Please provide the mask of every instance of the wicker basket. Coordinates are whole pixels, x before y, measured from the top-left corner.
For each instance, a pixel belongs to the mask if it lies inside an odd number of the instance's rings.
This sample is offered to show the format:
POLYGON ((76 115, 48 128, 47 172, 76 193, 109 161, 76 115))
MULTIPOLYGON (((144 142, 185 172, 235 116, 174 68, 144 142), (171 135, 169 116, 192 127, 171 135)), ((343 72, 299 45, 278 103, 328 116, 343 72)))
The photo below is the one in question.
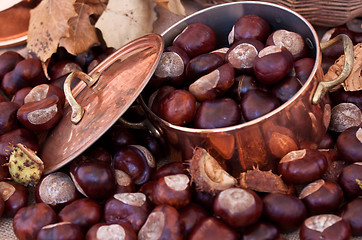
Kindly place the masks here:
MULTIPOLYGON (((315 25, 327 27, 332 27, 342 25, 351 20, 358 17, 362 17, 362 0, 266 0, 263 2, 269 2, 281 5, 287 7, 292 10, 300 14, 306 18, 309 22, 315 25)), ((205 6, 208 6, 221 3, 234 2, 237 0, 195 0, 197 1, 205 6)), ((263 1, 261 0, 253 0, 256 1, 263 1)))

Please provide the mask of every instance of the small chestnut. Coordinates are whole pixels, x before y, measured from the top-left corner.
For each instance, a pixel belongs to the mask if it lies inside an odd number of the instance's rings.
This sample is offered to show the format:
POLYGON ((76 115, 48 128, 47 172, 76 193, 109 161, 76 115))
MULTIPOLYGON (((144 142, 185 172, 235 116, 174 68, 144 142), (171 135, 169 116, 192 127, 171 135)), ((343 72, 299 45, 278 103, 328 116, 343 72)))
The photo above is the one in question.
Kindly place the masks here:
POLYGON ((6 51, 0 55, 0 82, 6 73, 11 71, 15 68, 16 64, 25 59, 24 58, 24 57, 17 52, 13 51, 6 51))
POLYGON ((295 76, 304 84, 308 79, 313 69, 315 64, 315 60, 313 58, 309 58, 305 57, 307 58, 302 58, 296 61, 295 60, 294 66, 295 76))
POLYGON ((61 107, 63 107, 65 102, 65 96, 64 91, 60 88, 54 85, 50 84, 41 84, 32 88, 30 92, 25 96, 24 100, 24 104, 31 102, 39 101, 43 99, 51 96, 55 96, 59 98, 59 103, 61 107))
POLYGON ((331 213, 335 211, 339 207, 343 200, 343 192, 340 186, 336 183, 331 182, 327 182, 322 179, 319 179, 309 184, 303 188, 299 195, 299 197, 304 203, 310 214, 313 215, 331 213))
POLYGON ((84 236, 82 231, 80 227, 77 226, 77 225, 70 222, 61 222, 59 223, 58 223, 47 225, 41 228, 38 234, 36 239, 39 240, 50 240, 48 239, 57 240, 61 240, 65 239, 70 240, 76 240, 83 239, 84 236))
POLYGON ((266 218, 278 227, 281 232, 291 232, 295 230, 300 226, 307 216, 307 210, 303 202, 298 198, 293 195, 290 195, 278 193, 270 193, 263 197, 263 213, 266 218))
POLYGON ((300 80, 294 76, 287 76, 287 77, 281 80, 280 82, 273 86, 272 91, 273 95, 277 97, 281 103, 285 103, 286 102, 296 94, 302 86, 302 84, 300 80))
POLYGON ((159 178, 154 186, 152 194, 152 199, 154 204, 158 205, 162 205, 166 204, 174 207, 178 209, 183 207, 190 203, 191 197, 191 192, 189 187, 190 183, 190 179, 187 175, 183 174, 176 174, 174 175, 170 175, 159 178))
POLYGON ((257 240, 255 239, 262 240, 270 240, 279 239, 279 232, 278 228, 274 225, 268 222, 264 221, 260 221, 255 224, 246 228, 244 232, 243 231, 241 240, 257 240))
POLYGON ((21 240, 33 239, 37 239, 37 235, 42 228, 47 225, 56 223, 57 219, 56 214, 51 207, 46 204, 42 203, 37 203, 33 205, 21 208, 15 215, 13 219, 13 229, 16 236, 21 240))
POLYGON ((116 183, 117 184, 115 193, 121 193, 134 192, 135 190, 135 186, 132 179, 128 174, 121 170, 115 169, 115 173, 116 183))
POLYGON ((343 168, 339 178, 339 183, 346 195, 350 197, 361 196, 362 194, 362 162, 356 162, 354 163, 349 165, 343 168))
POLYGON ((349 163, 358 162, 362 162, 362 128, 360 127, 352 127, 345 130, 341 133, 339 135, 336 142, 336 147, 342 159, 349 163))
POLYGON ((19 108, 19 105, 13 102, 0 102, 0 113, 1 111, 0 120, 0 135, 15 129, 18 128, 18 124, 16 116, 16 114, 19 108))
POLYGON ((188 239, 191 240, 206 240, 204 239, 213 240, 217 240, 221 239, 226 240, 235 240, 239 239, 238 234, 231 228, 226 224, 220 220, 214 217, 209 217, 202 220, 195 226, 188 239))
POLYGON ((94 225, 89 229, 87 233, 86 232, 85 240, 106 239, 130 240, 137 240, 137 236, 130 225, 126 222, 120 222, 118 223, 111 224, 103 223, 98 223, 94 225))
POLYGON ((292 151, 287 154, 279 161, 278 168, 278 172, 287 183, 296 184, 304 184, 309 183, 320 178, 324 174, 328 167, 328 163, 326 158, 320 151, 312 149, 304 149, 292 151))
POLYGON ((337 133, 340 133, 347 129, 351 127, 359 127, 362 123, 362 110, 354 104, 352 103, 341 103, 339 104, 334 106, 331 111, 331 116, 330 120, 329 129, 330 130, 337 133))
POLYGON ((212 53, 204 53, 206 54, 202 54, 195 57, 190 60, 186 67, 186 77, 188 81, 196 80, 197 79, 211 72, 219 67, 224 64, 224 59, 219 55, 212 53))
POLYGON ((19 105, 20 106, 24 104, 24 99, 29 92, 31 91, 32 87, 25 87, 17 91, 14 95, 11 100, 11 102, 13 102, 19 105))
POLYGON ((148 216, 145 222, 141 228, 138 233, 138 240, 164 239, 171 240, 183 240, 183 230, 181 224, 179 220, 179 214, 177 210, 173 207, 168 205, 160 205, 153 209, 151 213, 148 216))
POLYGON ((14 217, 18 210, 28 205, 29 193, 29 192, 28 188, 24 187, 24 186, 12 181, 1 181, 0 184, 0 196, 4 201, 5 205, 5 209, 3 213, 3 216, 8 217, 14 217))
POLYGON ((262 213, 263 208, 263 204, 261 199, 256 193, 252 191, 247 189, 237 188, 230 188, 220 192, 216 197, 214 203, 213 210, 215 215, 219 217, 226 223, 235 228, 239 228, 248 226, 256 223, 259 219, 262 213))
POLYGON ((312 216, 306 219, 302 225, 300 231, 299 235, 301 240, 316 239, 346 240, 350 239, 351 235, 351 230, 347 222, 340 217, 336 215, 330 214, 322 214, 320 215, 312 216))
POLYGON ((361 197, 357 197, 349 202, 343 207, 341 213, 338 215, 350 225, 352 233, 352 235, 357 236, 361 236, 362 234, 362 199, 361 197))
POLYGON ((161 116, 160 105, 161 102, 164 97, 175 90, 176 90, 176 88, 172 86, 166 85, 167 86, 163 86, 158 89, 151 94, 148 100, 148 106, 152 111, 154 113, 158 116, 161 116))
POLYGON ((165 176, 177 174, 188 174, 187 167, 187 165, 183 162, 167 162, 166 164, 158 168, 154 174, 153 175, 153 179, 157 180, 158 179, 165 176))
POLYGON ((181 224, 184 228, 184 236, 187 238, 197 224, 202 220, 208 217, 209 215, 207 211, 200 205, 195 203, 190 203, 190 204, 179 210, 180 218, 180 222, 181 224))
POLYGON ((92 226, 100 221, 102 217, 102 212, 103 214, 102 208, 100 204, 94 200, 87 198, 84 198, 73 201, 62 209, 58 214, 58 218, 60 222, 70 222, 75 224, 79 226, 82 230, 86 231, 92 226))
POLYGON ((135 232, 139 231, 142 226, 145 222, 148 216, 151 211, 151 205, 149 200, 144 193, 139 192, 137 193, 118 193, 109 198, 105 204, 104 209, 104 219, 106 223, 117 223, 120 221, 127 220, 131 224, 133 229, 135 232))
POLYGON ((71 60, 60 60, 62 61, 58 61, 51 65, 49 69, 48 70, 48 74, 51 79, 57 79, 67 75, 75 71, 82 71, 82 70, 81 66, 77 63, 71 60))
POLYGON ((185 28, 173 41, 173 45, 179 47, 187 53, 190 58, 212 51, 216 48, 216 37, 214 31, 208 26, 204 24, 198 23, 192 23, 185 28))

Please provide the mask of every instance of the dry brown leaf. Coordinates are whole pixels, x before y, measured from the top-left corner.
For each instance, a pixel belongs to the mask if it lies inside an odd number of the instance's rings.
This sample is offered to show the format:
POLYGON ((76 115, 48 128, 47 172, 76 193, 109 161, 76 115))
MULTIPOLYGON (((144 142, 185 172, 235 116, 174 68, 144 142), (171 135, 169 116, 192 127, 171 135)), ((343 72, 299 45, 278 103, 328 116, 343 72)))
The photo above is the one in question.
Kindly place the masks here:
POLYGON ((92 14, 94 14, 94 8, 83 2, 79 1, 74 4, 74 7, 78 15, 69 19, 68 23, 70 27, 70 36, 60 39, 59 46, 63 46, 68 52, 74 55, 81 53, 85 51, 90 47, 95 44, 100 43, 97 36, 95 27, 91 23, 89 17, 92 14))
POLYGON ((156 3, 165 8, 171 12, 177 15, 185 16, 186 14, 185 9, 181 2, 181 0, 154 0, 156 3))
POLYGON ((28 35, 27 44, 27 49, 35 54, 40 60, 44 62, 51 57, 52 54, 57 50, 59 41, 61 38, 69 36, 69 29, 68 20, 73 17, 77 15, 74 9, 75 0, 67 0, 57 1, 47 0, 43 0, 39 5, 30 12, 31 16, 30 18, 28 35))
POLYGON ((83 2, 89 6, 92 10, 93 14, 100 15, 101 15, 106 8, 108 1, 109 0, 78 0, 75 2, 83 3, 83 2))
MULTIPOLYGON (((354 63, 351 74, 349 76, 342 84, 342 87, 343 85, 345 91, 357 91, 362 90, 362 43, 360 43, 354 46, 354 63)), ((344 64, 344 60, 345 58, 343 54, 341 57, 337 59, 335 63, 330 67, 328 71, 324 77, 324 81, 330 81, 334 79, 339 76, 342 71, 344 64)))
POLYGON ((103 13, 98 20, 95 26, 101 31, 104 39, 108 47, 113 47, 117 49, 129 42, 145 34, 153 32, 153 24, 157 17, 154 10, 155 4, 152 0, 109 0, 106 10, 103 13))

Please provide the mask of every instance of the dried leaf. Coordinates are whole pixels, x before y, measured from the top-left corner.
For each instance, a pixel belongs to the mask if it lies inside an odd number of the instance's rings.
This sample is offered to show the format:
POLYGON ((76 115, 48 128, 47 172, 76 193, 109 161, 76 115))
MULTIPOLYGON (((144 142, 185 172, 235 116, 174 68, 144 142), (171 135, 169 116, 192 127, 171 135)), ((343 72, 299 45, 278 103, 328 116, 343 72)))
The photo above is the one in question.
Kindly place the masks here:
MULTIPOLYGON (((354 63, 351 74, 349 76, 342 84, 342 87, 343 85, 345 91, 357 91, 362 90, 362 43, 360 43, 354 46, 354 63)), ((342 56, 338 58, 335 62, 329 69, 324 78, 325 81, 330 81, 334 79, 339 76, 343 69, 345 56, 343 54, 342 56)))
POLYGON ((69 19, 68 23, 70 27, 70 36, 65 38, 60 39, 59 46, 63 46, 70 53, 74 55, 81 53, 85 51, 90 47, 95 44, 100 43, 97 36, 95 27, 91 23, 89 17, 92 14, 94 14, 94 6, 93 8, 87 4, 83 2, 76 2, 74 5, 76 11, 78 15, 69 19))
POLYGON ((153 24, 157 17, 154 9, 155 3, 150 0, 110 0, 107 5, 106 9, 100 17, 95 25, 102 33, 104 39, 108 47, 113 47, 117 49, 129 42, 145 34, 153 32, 153 24))
POLYGON ((108 1, 109 0, 77 0, 77 2, 82 3, 84 2, 86 4, 92 9, 93 14, 100 15, 103 13, 106 8, 108 1))
POLYGON ((154 0, 156 3, 173 13, 177 15, 185 16, 186 14, 185 9, 181 2, 181 0, 154 0))
POLYGON ((70 33, 69 34, 69 29, 68 20, 73 17, 77 15, 74 9, 75 0, 67 0, 57 1, 47 0, 43 0, 39 5, 30 12, 31 15, 29 23, 29 27, 27 43, 27 49, 34 53, 38 56, 40 60, 44 62, 51 57, 52 54, 55 53, 58 47, 59 40, 64 37, 68 37, 70 33))

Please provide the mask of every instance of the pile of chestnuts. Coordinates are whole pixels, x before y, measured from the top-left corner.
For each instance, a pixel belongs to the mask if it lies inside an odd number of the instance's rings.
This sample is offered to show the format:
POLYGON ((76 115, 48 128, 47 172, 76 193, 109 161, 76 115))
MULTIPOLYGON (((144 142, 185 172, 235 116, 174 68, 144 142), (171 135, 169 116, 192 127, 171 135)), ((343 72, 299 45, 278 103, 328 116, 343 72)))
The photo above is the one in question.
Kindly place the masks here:
MULTIPOLYGON (((69 240, 120 239, 129 240, 178 239, 226 239, 270 239, 281 240, 297 230, 301 239, 348 239, 352 236, 362 236, 362 134, 361 91, 350 93, 341 89, 330 94, 332 109, 331 126, 317 149, 303 149, 290 152, 281 158, 275 174, 288 188, 288 192, 264 191, 249 188, 241 179, 229 180, 225 189, 216 188, 227 179, 221 170, 209 165, 202 166, 206 172, 190 171, 188 159, 183 162, 164 161, 163 145, 147 131, 129 129, 117 124, 113 126, 93 145, 70 163, 57 171, 45 175, 30 189, 10 179, 9 171, 6 166, 11 146, 20 143, 36 152, 40 148, 45 132, 55 126, 61 115, 65 99, 61 87, 67 74, 74 70, 88 71, 114 50, 95 46, 83 54, 71 56, 61 48, 52 57, 48 67, 49 82, 46 78, 39 61, 33 58, 25 59, 13 51, 0 55, 0 75, 2 95, 0 106, 0 217, 12 218, 14 233, 18 239, 65 239, 69 240), (210 189, 200 188, 199 182, 209 183, 210 189), (353 120, 347 113, 354 112, 353 120)), ((261 116, 289 99, 303 84, 314 65, 314 60, 309 56, 303 40, 298 34, 285 31, 271 33, 268 24, 258 16, 248 15, 238 20, 229 36, 230 49, 215 49, 213 31, 201 24, 190 25, 163 54, 160 65, 144 93, 150 95, 149 106, 153 111, 173 124, 209 128, 229 126, 261 116), (196 38, 202 40, 202 45, 191 46, 187 37, 196 38), (292 50, 277 43, 292 38, 292 50), (215 119, 215 112, 225 111, 226 119, 215 119), (255 22, 251 33, 249 21, 255 22), (247 57, 240 57, 239 52, 244 52, 247 57), (261 110, 255 110, 255 106, 264 106, 261 110), (160 89, 154 94, 155 87, 160 89)), ((124 114, 123 118, 138 121, 146 117, 137 105, 132 105, 124 114)), ((259 185, 266 184, 260 180, 259 185)))

